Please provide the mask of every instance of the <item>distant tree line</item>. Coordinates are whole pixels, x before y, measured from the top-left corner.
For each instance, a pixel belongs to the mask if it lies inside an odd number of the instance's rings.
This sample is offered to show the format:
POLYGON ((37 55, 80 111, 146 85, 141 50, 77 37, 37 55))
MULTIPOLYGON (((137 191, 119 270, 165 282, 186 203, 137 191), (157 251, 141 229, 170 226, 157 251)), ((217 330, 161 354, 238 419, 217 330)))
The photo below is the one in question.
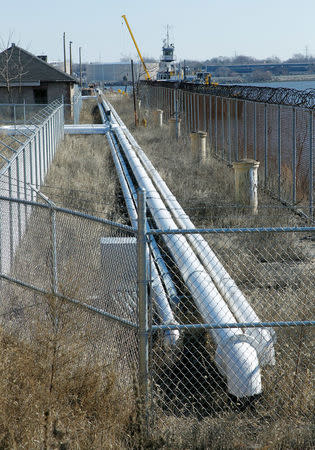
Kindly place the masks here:
POLYGON ((268 57, 264 59, 258 59, 254 57, 250 56, 242 55, 237 55, 233 57, 219 56, 208 59, 201 61, 185 60, 188 65, 198 64, 209 65, 219 65, 223 66, 230 65, 253 64, 269 64, 292 63, 315 63, 315 56, 306 56, 301 53, 297 53, 287 60, 281 61, 279 57, 275 56, 268 57))
POLYGON ((200 70, 202 66, 213 65, 217 66, 212 74, 216 77, 243 78, 249 81, 271 81, 274 75, 287 75, 289 71, 281 66, 275 70, 261 69, 254 70, 250 73, 241 75, 233 70, 233 68, 228 66, 236 65, 259 64, 303 63, 309 63, 311 64, 308 70, 309 73, 315 73, 315 57, 303 55, 302 53, 297 53, 290 58, 282 62, 279 57, 273 56, 263 59, 258 59, 251 56, 241 55, 237 55, 233 57, 220 56, 207 59, 203 61, 185 60, 185 65, 189 74, 190 70, 192 73, 200 70))

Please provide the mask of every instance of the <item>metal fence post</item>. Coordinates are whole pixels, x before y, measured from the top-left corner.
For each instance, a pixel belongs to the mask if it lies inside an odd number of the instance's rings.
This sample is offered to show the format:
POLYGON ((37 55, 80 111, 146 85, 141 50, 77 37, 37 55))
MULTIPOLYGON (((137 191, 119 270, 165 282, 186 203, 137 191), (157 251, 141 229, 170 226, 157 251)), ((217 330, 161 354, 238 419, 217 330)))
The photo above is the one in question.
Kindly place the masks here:
POLYGON ((309 159, 309 202, 310 218, 313 219, 313 167, 314 160, 313 153, 313 112, 314 111, 310 110, 310 114, 309 131, 310 135, 309 148, 310 152, 309 159))
MULTIPOLYGON (((29 158, 30 176, 30 183, 33 187, 34 181, 34 172, 33 163, 33 156, 35 137, 34 140, 30 141, 29 146, 29 158)), ((32 188, 30 192, 31 197, 31 201, 34 201, 34 193, 32 188)))
MULTIPOLYGON (((10 252, 10 269, 11 269, 13 262, 13 252, 14 254, 13 241, 14 238, 13 233, 13 206, 11 200, 9 203, 9 226, 10 252)), ((9 195, 10 199, 13 195, 12 190, 12 174, 11 165, 8 170, 9 188, 9 195)))
MULTIPOLYGON (((19 156, 15 158, 16 176, 16 194, 18 199, 20 199, 21 198, 20 193, 20 188, 21 184, 20 177, 20 156, 19 156)), ((21 204, 19 203, 18 202, 17 207, 18 235, 18 242, 19 244, 22 236, 21 227, 21 204)))
POLYGON ((245 160, 247 157, 247 102, 248 101, 244 100, 244 146, 243 153, 245 160))
POLYGON ((238 100, 235 100, 235 160, 237 161, 239 160, 238 143, 238 100))
POLYGON ((191 114, 192 118, 192 127, 194 131, 197 131, 196 126, 196 117, 195 102, 195 98, 196 94, 194 93, 190 94, 192 95, 192 116, 191 114))
POLYGON ((148 420, 148 384, 149 368, 148 364, 149 352, 148 309, 148 288, 147 265, 146 240, 146 194, 144 189, 139 189, 137 194, 138 206, 138 222, 137 245, 137 273, 138 295, 138 315, 139 337, 139 389, 141 409, 142 418, 143 420, 144 430, 147 430, 148 420))
POLYGON ((195 105, 196 115, 195 113, 196 121, 196 131, 199 131, 200 129, 200 121, 199 112, 200 100, 200 96, 199 94, 195 94, 195 105))
POLYGON ((281 163, 282 165, 281 156, 281 105, 278 105, 278 198, 280 201, 281 197, 281 163))
POLYGON ((254 125, 253 129, 254 149, 254 160, 258 159, 257 158, 257 139, 256 134, 257 136, 256 123, 256 102, 254 102, 254 119, 253 117, 254 125))
MULTIPOLYGON (((29 179, 27 175, 26 156, 26 148, 24 148, 23 151, 22 155, 23 157, 23 180, 24 198, 26 200, 28 200, 27 195, 27 180, 29 179)), ((25 220, 23 232, 24 232, 25 228, 25 224, 27 220, 27 213, 28 207, 26 204, 24 207, 25 216, 25 220)), ((28 148, 30 151, 29 145, 28 148)))
POLYGON ((225 128, 224 119, 224 100, 222 96, 221 101, 221 143, 222 141, 221 156, 222 160, 225 160, 225 139, 224 126, 225 128))
POLYGON ((208 125, 209 131, 209 144, 210 152, 212 152, 212 97, 210 94, 208 98, 209 100, 209 127, 208 125))
POLYGON ((193 99, 192 95, 194 94, 189 93, 188 99, 189 101, 189 134, 193 128, 193 109, 192 102, 193 104, 193 99))
POLYGON ((51 222, 52 244, 52 291, 55 296, 58 292, 58 277, 57 256, 57 248, 56 227, 56 212, 54 208, 55 205, 50 201, 49 202, 49 203, 51 207, 51 222))
POLYGON ((206 119, 206 96, 207 95, 203 94, 203 131, 207 132, 206 119))
POLYGON ((292 112, 292 204, 295 205, 296 203, 296 109, 297 108, 293 107, 292 112))
POLYGON ((231 151, 231 101, 229 98, 227 101, 227 105, 228 131, 228 160, 231 165, 232 158, 231 151))
POLYGON ((183 91, 183 103, 185 118, 185 133, 188 134, 188 116, 187 99, 187 95, 186 91, 183 91))
POLYGON ((41 130, 37 130, 36 134, 34 138, 34 142, 35 162, 35 172, 36 182, 36 186, 37 190, 40 186, 41 182, 41 162, 39 148, 38 142, 38 138, 40 131, 41 130))
POLYGON ((218 144, 218 138, 217 134, 218 130, 218 119, 217 115, 218 111, 217 104, 217 96, 215 96, 215 153, 217 156, 218 144))
POLYGON ((267 105, 265 102, 264 107, 264 182, 265 188, 267 184, 268 172, 268 153, 267 155, 268 149, 268 142, 267 136, 268 138, 267 121, 267 105))
POLYGON ((174 107, 175 113, 176 125, 175 123, 176 129, 176 139, 177 141, 179 137, 178 120, 178 103, 177 92, 177 88, 175 88, 174 91, 174 107))

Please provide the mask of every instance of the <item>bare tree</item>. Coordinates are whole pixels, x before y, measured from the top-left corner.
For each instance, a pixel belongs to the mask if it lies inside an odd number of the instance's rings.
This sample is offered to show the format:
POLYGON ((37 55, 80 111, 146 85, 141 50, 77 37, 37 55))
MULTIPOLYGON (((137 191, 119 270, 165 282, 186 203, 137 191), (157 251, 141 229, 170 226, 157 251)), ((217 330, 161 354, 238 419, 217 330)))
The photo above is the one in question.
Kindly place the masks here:
POLYGON ((21 55, 21 49, 13 44, 9 47, 12 37, 12 33, 6 42, 0 37, 0 43, 3 50, 0 54, 0 88, 5 88, 7 94, 8 102, 13 103, 16 99, 15 97, 21 95, 22 85, 22 78, 27 72, 22 62, 21 55))

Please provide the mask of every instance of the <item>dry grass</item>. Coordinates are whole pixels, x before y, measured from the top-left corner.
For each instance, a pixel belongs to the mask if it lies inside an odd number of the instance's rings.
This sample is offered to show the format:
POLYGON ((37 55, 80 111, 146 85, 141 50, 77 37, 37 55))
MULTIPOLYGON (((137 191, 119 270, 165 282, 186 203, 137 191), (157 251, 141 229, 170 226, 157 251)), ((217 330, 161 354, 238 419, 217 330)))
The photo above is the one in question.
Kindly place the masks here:
MULTIPOLYGON (((60 145, 53 163, 45 180, 45 185, 40 190, 59 206, 84 212, 118 222, 125 222, 126 220, 120 189, 107 141, 104 135, 76 136, 68 135, 60 145)), ((84 100, 80 121, 84 123, 100 123, 100 116, 95 99, 84 100)))
POLYGON ((0 449, 19 448, 45 449, 96 448, 125 448, 126 436, 131 418, 134 413, 134 404, 129 392, 122 395, 114 369, 105 359, 93 357, 93 361, 83 356, 86 349, 88 336, 74 308, 51 297, 36 298, 41 306, 32 313, 32 324, 28 338, 23 342, 13 335, 0 330, 0 374, 1 378, 0 389, 0 449))
POLYGON ((83 124, 89 124, 93 123, 98 124, 102 123, 99 111, 96 100, 92 98, 93 99, 85 99, 83 102, 82 108, 80 114, 80 123, 83 124))
POLYGON ((67 135, 59 147, 53 164, 45 180, 45 185, 41 191, 57 204, 64 207, 94 214, 100 217, 112 218, 115 214, 115 210, 116 177, 108 146, 104 135, 80 136, 67 135))

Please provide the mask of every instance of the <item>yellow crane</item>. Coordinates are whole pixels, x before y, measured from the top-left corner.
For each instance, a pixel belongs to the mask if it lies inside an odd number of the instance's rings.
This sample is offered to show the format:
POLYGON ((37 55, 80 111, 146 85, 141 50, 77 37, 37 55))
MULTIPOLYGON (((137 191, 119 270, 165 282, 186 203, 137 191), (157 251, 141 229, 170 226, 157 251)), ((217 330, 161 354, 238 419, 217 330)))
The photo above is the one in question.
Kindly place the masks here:
POLYGON ((126 17, 126 15, 122 15, 122 19, 123 18, 125 22, 131 37, 133 41, 139 56, 145 71, 145 75, 147 80, 151 80, 151 78, 148 71, 138 46, 136 42, 130 27, 126 17))

